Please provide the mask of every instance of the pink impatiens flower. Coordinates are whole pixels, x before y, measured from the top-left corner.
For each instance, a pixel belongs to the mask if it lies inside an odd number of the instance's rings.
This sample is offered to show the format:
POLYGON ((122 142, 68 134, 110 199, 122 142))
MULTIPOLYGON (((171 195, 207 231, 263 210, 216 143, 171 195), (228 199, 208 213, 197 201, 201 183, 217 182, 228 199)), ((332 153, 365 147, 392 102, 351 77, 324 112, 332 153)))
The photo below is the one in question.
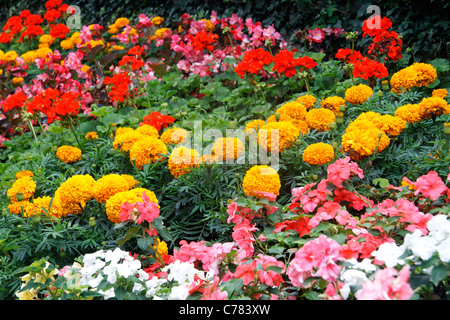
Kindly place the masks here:
POLYGON ((442 193, 447 189, 443 181, 435 171, 430 171, 429 173, 418 178, 414 185, 415 185, 416 189, 414 195, 421 193, 426 197, 430 198, 432 200, 437 200, 442 193))
POLYGON ((379 270, 375 275, 375 279, 372 281, 367 281, 363 283, 362 288, 356 295, 358 300, 409 300, 413 294, 413 291, 408 282, 410 272, 408 265, 405 265, 400 272, 393 268, 387 268, 379 270))
POLYGON ((349 180, 352 175, 355 175, 362 179, 364 178, 363 171, 358 166, 355 162, 351 161, 349 155, 343 159, 339 159, 335 161, 335 163, 329 165, 327 169, 327 180, 332 183, 339 188, 343 188, 342 181, 349 180))

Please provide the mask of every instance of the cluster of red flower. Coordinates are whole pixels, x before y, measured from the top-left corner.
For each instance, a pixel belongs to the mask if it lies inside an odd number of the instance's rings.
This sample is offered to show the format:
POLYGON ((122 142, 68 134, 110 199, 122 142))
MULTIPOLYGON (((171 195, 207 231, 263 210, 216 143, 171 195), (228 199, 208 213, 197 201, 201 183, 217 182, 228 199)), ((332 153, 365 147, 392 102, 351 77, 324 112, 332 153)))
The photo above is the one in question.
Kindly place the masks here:
POLYGON ((368 54, 377 59, 382 58, 386 61, 388 60, 397 61, 401 58, 401 47, 403 43, 399 36, 396 32, 387 30, 392 26, 392 21, 386 17, 375 16, 371 18, 370 22, 369 19, 365 20, 362 27, 363 33, 363 37, 368 36, 373 37, 372 42, 368 48, 368 54), (379 28, 374 28, 375 25, 372 20, 378 21, 374 19, 378 19, 380 22, 379 28))
POLYGON ((123 102, 128 95, 128 88, 131 81, 126 72, 117 73, 110 77, 106 76, 103 82, 107 85, 111 85, 110 90, 108 94, 113 101, 118 102, 123 102))
POLYGON ((300 70, 310 69, 316 66, 317 64, 314 60, 307 56, 298 58, 294 58, 294 51, 284 50, 280 50, 274 57, 268 52, 260 48, 246 52, 242 60, 235 69, 235 72, 243 79, 246 73, 257 74, 263 72, 263 67, 268 65, 273 62, 274 64, 272 71, 275 71, 279 74, 288 77, 294 76, 297 72, 297 67, 300 67, 300 70))
POLYGON ((385 65, 376 61, 363 56, 359 51, 348 49, 350 48, 343 48, 339 49, 335 56, 336 58, 346 62, 353 65, 353 77, 358 78, 368 79, 374 77, 380 79, 384 77, 388 77, 388 71, 385 65))
POLYGON ((165 129, 176 120, 175 119, 174 117, 162 114, 159 112, 153 111, 148 115, 144 116, 143 120, 144 121, 139 124, 141 126, 145 124, 150 125, 154 127, 159 131, 162 129, 165 129))
POLYGON ((201 52, 205 49, 209 51, 213 51, 214 49, 214 44, 217 40, 219 36, 216 34, 202 30, 196 34, 192 39, 192 43, 195 50, 201 52))

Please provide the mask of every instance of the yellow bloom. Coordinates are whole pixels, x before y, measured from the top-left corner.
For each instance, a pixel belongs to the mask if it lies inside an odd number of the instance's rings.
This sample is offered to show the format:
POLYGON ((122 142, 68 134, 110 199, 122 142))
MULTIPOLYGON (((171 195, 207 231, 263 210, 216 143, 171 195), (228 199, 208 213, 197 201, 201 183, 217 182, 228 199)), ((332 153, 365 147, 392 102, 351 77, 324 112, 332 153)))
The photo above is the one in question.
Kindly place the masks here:
POLYGON ((183 146, 179 146, 172 151, 168 161, 168 167, 172 175, 176 178, 191 171, 191 168, 198 167, 201 162, 201 157, 198 152, 194 149, 190 149, 183 146))
POLYGON ((133 176, 126 174, 121 174, 122 177, 125 178, 128 184, 130 190, 132 189, 139 184, 140 184, 140 182, 136 180, 133 176))
POLYGON ((31 202, 24 200, 23 201, 19 201, 12 203, 8 205, 8 208, 11 214, 23 215, 25 217, 30 217, 34 212, 35 206, 31 202))
POLYGON ((118 127, 115 133, 115 135, 116 137, 127 132, 135 131, 134 130, 134 129, 130 127, 118 127))
POLYGON ((22 77, 13 77, 12 82, 16 84, 20 83, 24 81, 24 78, 22 77))
POLYGON ((417 104, 407 104, 397 108, 395 112, 395 116, 400 118, 407 122, 412 124, 416 122, 420 122, 422 120, 421 111, 421 107, 417 104))
POLYGON ((5 53, 4 54, 2 60, 3 58, 3 61, 11 62, 9 61, 15 61, 18 56, 17 52, 12 50, 13 51, 9 51, 5 53))
POLYGON ((357 104, 361 104, 368 100, 373 94, 373 91, 369 86, 362 84, 359 85, 350 87, 345 92, 345 101, 349 102, 349 103, 354 105, 357 104))
POLYGON ((18 179, 22 178, 26 176, 31 177, 35 176, 34 175, 31 171, 27 170, 22 170, 24 171, 20 171, 15 174, 16 179, 18 179))
POLYGON ((121 17, 115 20, 114 24, 117 28, 121 28, 125 26, 130 24, 130 20, 129 19, 124 17, 121 17))
POLYGON ((313 130, 317 130, 318 132, 322 132, 330 130, 330 124, 335 122, 335 114, 331 110, 320 108, 310 109, 307 114, 305 119, 307 124, 309 128, 313 130))
POLYGON ((86 133, 85 138, 87 140, 94 140, 98 139, 98 135, 97 132, 93 131, 95 132, 90 132, 86 133))
POLYGON ((164 160, 166 156, 162 156, 168 153, 167 147, 164 142, 156 137, 152 136, 147 136, 135 142, 130 150, 130 158, 135 166, 140 170, 142 170, 145 164, 153 163, 159 160, 164 160))
POLYGON ((415 63, 411 66, 418 75, 418 79, 415 85, 420 87, 424 86, 428 87, 428 85, 432 83, 436 80, 437 76, 437 72, 435 68, 430 64, 422 63, 415 63))
POLYGON ((204 22, 205 24, 205 30, 208 32, 210 32, 214 30, 214 26, 212 22, 210 20, 206 19, 201 19, 200 21, 204 22))
POLYGON ((447 97, 448 93, 448 91, 444 88, 440 88, 442 89, 434 89, 432 92, 432 96, 435 97, 439 97, 445 99, 447 97))
POLYGON ((139 133, 134 130, 118 135, 116 133, 116 136, 113 143, 113 146, 116 150, 119 149, 125 152, 128 152, 132 147, 135 142, 142 139, 146 137, 146 135, 139 133))
POLYGON ((320 143, 311 144, 305 149, 302 157, 305 162, 312 165, 323 165, 331 162, 334 158, 334 151, 333 147, 329 144, 320 142, 320 143))
POLYGON ((341 106, 345 106, 345 101, 342 97, 336 96, 330 96, 321 101, 321 108, 328 109, 332 111, 332 112, 336 114, 339 112, 340 112, 340 108, 341 106))
POLYGON ((388 146, 390 142, 390 138, 382 131, 375 127, 371 127, 373 128, 365 129, 354 128, 351 130, 347 129, 342 138, 342 142, 341 146, 342 152, 348 153, 351 159, 356 160, 361 160, 371 155, 375 152, 378 153, 384 150, 388 146))
POLYGON ((50 206, 50 202, 52 201, 52 197, 48 196, 42 196, 44 197, 35 198, 33 201, 34 206, 37 213, 44 213, 44 209, 45 209, 45 213, 50 215, 51 216, 57 216, 56 212, 57 208, 54 204, 53 201, 51 207, 50 206))
POLYGON ((151 21, 154 26, 158 26, 162 24, 164 22, 164 18, 162 17, 157 16, 153 18, 152 21, 151 21))
POLYGON ((168 129, 161 134, 161 139, 166 145, 183 143, 188 135, 188 131, 184 129, 175 127, 168 129))
POLYGON ((264 120, 256 119, 258 120, 253 120, 247 123, 244 131, 246 132, 250 130, 255 130, 256 132, 259 131, 260 128, 265 125, 265 121, 264 120))
POLYGON ((266 151, 272 152, 278 149, 279 152, 281 152, 292 145, 296 140, 300 133, 299 128, 295 126, 292 122, 288 122, 270 122, 263 126, 258 132, 258 141, 261 147, 266 151))
POLYGON ((114 223, 118 223, 122 222, 119 216, 121 210, 121 206, 126 202, 133 204, 139 202, 143 202, 142 196, 144 191, 147 197, 149 197, 149 201, 158 204, 158 201, 154 192, 144 188, 135 188, 137 189, 132 189, 128 191, 122 191, 115 194, 109 198, 106 202, 106 212, 109 220, 114 223))
POLYGON ((79 148, 71 146, 65 145, 63 145, 57 149, 56 155, 58 159, 66 163, 70 163, 78 161, 81 159, 81 151, 79 148))
POLYGON ((159 39, 163 39, 167 37, 170 37, 172 34, 171 30, 168 28, 160 28, 155 31, 154 37, 159 39))
POLYGON ((41 58, 40 59, 44 58, 49 54, 47 53, 52 53, 53 51, 48 47, 42 47, 35 51, 36 53, 37 58, 41 58))
POLYGON ((400 93, 406 91, 415 86, 427 86, 435 81, 437 77, 437 73, 435 69, 432 65, 424 63, 414 63, 414 64, 403 69, 399 71, 392 75, 390 82, 393 92, 400 93))
POLYGON ((32 51, 28 51, 21 55, 21 58, 23 58, 25 63, 30 63, 34 62, 34 61, 37 57, 37 56, 36 52, 32 51))
POLYGON ((159 134, 158 130, 154 127, 150 125, 146 124, 144 124, 135 129, 135 132, 142 134, 146 136, 157 138, 159 138, 159 134))
POLYGON ((276 110, 276 113, 283 114, 287 115, 294 119, 299 120, 305 120, 307 112, 307 107, 302 103, 297 100, 298 101, 294 101, 288 102, 284 104, 276 110))
POLYGON ((433 96, 429 98, 423 98, 421 102, 418 104, 420 108, 420 112, 422 119, 426 119, 435 118, 444 114, 450 114, 450 107, 447 102, 447 101, 440 97, 434 96, 433 96))
POLYGON ((229 137, 225 138, 221 137, 216 140, 213 146, 213 154, 220 159, 226 160, 230 160, 239 158, 245 151, 244 145, 242 141, 235 137, 229 137))
POLYGON ((296 101, 302 103, 306 108, 307 109, 313 108, 317 100, 316 99, 314 96, 306 94, 306 95, 301 96, 296 99, 296 101))
POLYGON ((405 129, 406 125, 406 121, 399 117, 394 116, 390 115, 384 115, 377 118, 377 119, 374 123, 375 127, 376 127, 381 130, 387 134, 391 137, 398 136, 405 129))
POLYGON ((88 174, 84 175, 75 175, 71 177, 61 184, 58 189, 61 199, 64 203, 79 204, 83 205, 94 197, 93 190, 96 183, 95 179, 88 174))
POLYGON ((80 44, 81 42, 80 36, 80 32, 75 32, 71 35, 70 40, 75 44, 80 44))
POLYGON ((219 157, 216 155, 208 154, 204 154, 202 157, 202 163, 208 164, 212 164, 219 161, 219 157))
POLYGON ((61 48, 67 50, 73 49, 75 47, 75 43, 74 43, 69 39, 65 39, 67 40, 62 40, 60 43, 61 48))
POLYGON ((246 173, 243 180, 243 185, 244 193, 248 196, 254 196, 261 199, 261 195, 257 194, 257 192, 269 192, 279 196, 279 191, 281 187, 280 177, 276 171, 272 168, 266 165, 256 165, 249 169, 246 173))
POLYGON ((97 180, 93 187, 93 195, 96 201, 100 203, 106 203, 106 201, 116 193, 129 190, 129 182, 125 178, 118 174, 108 174, 97 180))
POLYGON ((114 24, 109 26, 108 27, 108 31, 110 34, 114 34, 114 35, 120 32, 120 27, 119 27, 114 24))
POLYGON ((89 44, 91 45, 91 48, 93 48, 100 45, 103 47, 105 47, 105 42, 104 44, 103 40, 90 40, 89 44))
POLYGON ((39 41, 40 43, 45 44, 51 45, 55 42, 55 38, 54 38, 49 34, 44 34, 40 36, 39 41))
POLYGON ((21 178, 16 180, 11 187, 7 192, 7 196, 10 197, 10 201, 11 203, 16 202, 20 200, 24 200, 25 201, 31 199, 31 198, 34 194, 36 190, 36 184, 34 180, 29 176, 25 176, 21 178), (18 194, 22 196, 22 198, 17 199, 18 194))

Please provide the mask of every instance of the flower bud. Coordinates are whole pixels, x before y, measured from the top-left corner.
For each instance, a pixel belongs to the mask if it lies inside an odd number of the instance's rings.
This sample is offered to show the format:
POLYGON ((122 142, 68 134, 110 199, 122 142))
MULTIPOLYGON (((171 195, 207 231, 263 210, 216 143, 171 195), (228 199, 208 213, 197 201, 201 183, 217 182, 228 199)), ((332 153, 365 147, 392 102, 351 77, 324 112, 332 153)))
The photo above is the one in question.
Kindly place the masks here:
POLYGON ((38 223, 41 219, 40 215, 33 215, 32 218, 32 222, 34 223, 38 223))
POLYGON ((333 122, 329 124, 329 128, 331 129, 335 129, 336 128, 336 124, 337 123, 333 122))
POLYGON ((18 201, 22 201, 23 199, 23 193, 21 192, 17 192, 16 194, 16 198, 18 201))
POLYGON ((444 132, 446 135, 450 135, 450 122, 446 122, 445 124, 444 122, 444 132))
POLYGON ((318 180, 318 175, 316 174, 314 174, 312 178, 314 179, 312 180, 316 180, 314 181, 318 180))
POLYGON ((377 95, 380 99, 383 95, 383 93, 380 89, 377 93, 377 95))
POLYGON ((280 120, 281 116, 281 114, 280 113, 276 113, 275 116, 276 121, 278 122, 280 120))
POLYGON ((96 224, 96 222, 95 217, 90 217, 89 220, 89 225, 90 227, 94 227, 96 224))

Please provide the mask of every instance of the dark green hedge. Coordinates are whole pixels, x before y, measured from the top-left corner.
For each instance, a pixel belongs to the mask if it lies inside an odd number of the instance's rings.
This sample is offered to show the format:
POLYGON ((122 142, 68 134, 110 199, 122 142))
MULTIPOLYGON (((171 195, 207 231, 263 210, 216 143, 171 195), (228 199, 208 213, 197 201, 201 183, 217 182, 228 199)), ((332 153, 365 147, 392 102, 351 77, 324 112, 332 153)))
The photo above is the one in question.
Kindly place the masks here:
MULTIPOLYGON (((449 58, 450 53, 447 48, 450 41, 450 27, 448 21, 448 11, 450 4, 447 0, 416 1, 410 0, 398 0, 380 1, 376 3, 366 0, 283 0, 279 1, 267 0, 224 0, 218 1, 208 0, 204 1, 195 0, 71 0, 69 4, 78 5, 81 9, 81 24, 97 23, 107 25, 119 17, 124 16, 131 19, 136 18, 141 13, 164 16, 167 21, 177 21, 183 13, 188 13, 197 18, 208 17, 212 10, 216 11, 220 17, 229 16, 234 13, 244 18, 250 17, 257 21, 261 21, 263 25, 272 25, 285 36, 292 35, 295 31, 308 27, 341 27, 348 31, 361 30, 362 21, 371 15, 365 11, 369 5, 374 4, 380 7, 382 16, 387 16, 392 20, 394 29, 404 35, 405 48, 410 46, 416 54, 416 59, 428 60, 436 57, 449 58)), ((25 8, 32 11, 43 10, 45 1, 39 0, 2 0, 0 6, 0 21, 4 21, 9 15, 18 13, 25 8)))

